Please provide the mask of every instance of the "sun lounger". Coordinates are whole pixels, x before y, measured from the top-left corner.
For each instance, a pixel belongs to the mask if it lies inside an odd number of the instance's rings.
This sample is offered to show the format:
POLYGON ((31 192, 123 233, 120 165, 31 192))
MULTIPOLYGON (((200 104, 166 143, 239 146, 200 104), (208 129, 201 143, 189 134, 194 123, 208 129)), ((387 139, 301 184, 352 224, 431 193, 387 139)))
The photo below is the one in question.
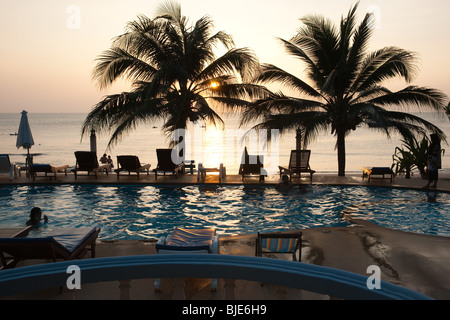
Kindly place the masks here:
POLYGON ((394 173, 392 169, 388 167, 371 167, 373 168, 362 167, 362 176, 363 180, 367 176, 369 183, 373 175, 381 175, 383 180, 384 179, 386 174, 389 178, 391 183, 393 180, 394 173))
POLYGON ((157 166, 153 171, 155 174, 155 179, 157 179, 158 173, 162 173, 164 175, 168 174, 173 175, 177 178, 179 174, 183 174, 184 172, 184 164, 175 164, 172 159, 172 149, 157 149, 156 152, 157 152, 157 156, 158 162, 157 166))
MULTIPOLYGON (((161 237, 155 247, 158 254, 219 254, 219 237, 216 233, 215 229, 189 229, 175 228, 173 232, 166 237, 161 237)), ((212 279, 211 286, 214 290, 217 286, 217 279, 212 279)), ((160 285, 160 280, 155 278, 155 289, 158 290, 160 285)))
POLYGON ((20 176, 20 167, 19 167, 15 164, 10 162, 10 159, 8 154, 0 154, 0 173, 4 173, 9 174, 10 181, 12 181, 14 176, 14 178, 17 178, 18 173, 20 176))
POLYGON ((258 233, 257 236, 255 248, 255 256, 261 257, 265 254, 292 254, 293 261, 301 261, 302 232, 298 233, 258 233), (296 255, 297 251, 299 251, 298 260, 296 255))
POLYGON ((76 163, 76 167, 72 170, 75 175, 76 180, 79 171, 85 171, 89 173, 92 171, 97 179, 97 173, 103 171, 107 174, 112 169, 110 164, 99 165, 95 152, 85 151, 75 151, 76 163))
POLYGON ((135 172, 137 175, 137 179, 139 179, 139 173, 142 172, 147 172, 147 175, 149 175, 150 168, 151 164, 141 164, 139 158, 139 157, 132 155, 120 155, 122 156, 117 156, 118 167, 119 168, 114 171, 117 173, 117 179, 119 179, 120 172, 127 171, 130 176, 131 172, 135 172))
POLYGON ((316 171, 311 169, 309 162, 310 158, 311 150, 291 150, 291 153, 289 162, 288 167, 279 166, 280 178, 284 174, 289 175, 291 182, 293 175, 297 174, 300 178, 302 173, 310 173, 310 180, 312 183, 313 175, 316 171))
POLYGON ((242 175, 242 180, 244 180, 244 177, 250 175, 258 175, 261 183, 264 179, 267 174, 264 168, 264 160, 262 155, 249 155, 246 147, 245 147, 241 161, 238 174, 242 175))
POLYGON ((37 173, 45 173, 44 177, 48 177, 49 172, 53 176, 49 176, 50 178, 54 177, 56 181, 57 173, 60 172, 64 172, 67 177, 67 171, 69 167, 69 165, 58 166, 54 166, 49 164, 32 164, 30 168, 30 174, 33 179, 34 182, 36 177, 38 177, 37 173))
POLYGON ((4 268, 14 268, 19 261, 30 259, 48 259, 54 261, 61 259, 66 260, 81 259, 90 249, 92 258, 95 257, 95 246, 100 230, 99 228, 57 228, 47 231, 36 230, 36 236, 32 234, 35 230, 29 227, 12 238, 0 238, 0 257, 4 268))

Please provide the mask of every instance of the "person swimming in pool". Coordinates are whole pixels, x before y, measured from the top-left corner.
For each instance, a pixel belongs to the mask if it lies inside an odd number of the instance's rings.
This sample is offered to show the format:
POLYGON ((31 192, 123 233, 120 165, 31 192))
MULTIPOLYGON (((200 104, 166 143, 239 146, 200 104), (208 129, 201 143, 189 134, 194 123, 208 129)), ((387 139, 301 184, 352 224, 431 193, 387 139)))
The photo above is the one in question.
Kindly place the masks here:
MULTIPOLYGON (((26 223, 26 225, 31 226, 33 226, 33 228, 38 228, 41 226, 42 216, 42 211, 39 207, 35 207, 31 209, 30 218, 26 223)), ((43 218, 45 224, 46 223, 48 222, 48 218, 45 214, 43 218)))
POLYGON ((287 175, 283 175, 282 178, 282 182, 278 183, 275 187, 278 191, 283 192, 289 192, 293 187, 293 186, 290 181, 288 176, 287 175))

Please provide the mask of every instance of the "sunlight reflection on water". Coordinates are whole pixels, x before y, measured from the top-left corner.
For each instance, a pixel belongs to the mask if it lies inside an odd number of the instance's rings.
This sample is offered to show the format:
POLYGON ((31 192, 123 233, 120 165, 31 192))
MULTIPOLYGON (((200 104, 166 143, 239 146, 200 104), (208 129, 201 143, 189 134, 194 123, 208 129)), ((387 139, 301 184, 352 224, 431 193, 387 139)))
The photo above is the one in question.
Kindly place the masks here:
POLYGON ((272 187, 226 186, 213 185, 173 186, 158 186, 118 185, 113 186, 91 185, 66 185, 54 186, 0 186, 0 227, 23 227, 32 207, 39 206, 49 218, 48 227, 67 227, 96 226, 102 228, 100 239, 154 239, 167 234, 176 227, 199 228, 215 227, 218 233, 230 235, 292 230, 321 226, 338 226, 347 225, 341 218, 341 211, 351 212, 355 217, 360 217, 390 228, 420 233, 450 236, 450 195, 446 193, 428 193, 420 191, 384 188, 325 186, 309 186, 309 193, 301 194, 296 188, 288 194, 281 194, 272 187))

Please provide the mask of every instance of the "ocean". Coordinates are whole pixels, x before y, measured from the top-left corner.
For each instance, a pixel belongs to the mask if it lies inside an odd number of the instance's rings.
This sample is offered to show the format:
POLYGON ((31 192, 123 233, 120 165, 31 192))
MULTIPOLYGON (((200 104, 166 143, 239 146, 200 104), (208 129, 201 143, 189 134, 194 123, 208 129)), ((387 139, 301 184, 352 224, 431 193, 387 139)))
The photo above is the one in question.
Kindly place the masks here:
MULTIPOLYGON (((241 139, 242 135, 250 129, 251 125, 239 129, 239 117, 235 114, 223 114, 224 124, 223 128, 197 125, 190 125, 185 135, 186 149, 186 158, 201 162, 207 167, 215 167, 223 162, 228 174, 237 174, 242 153, 242 143, 248 146, 250 154, 265 154, 264 162, 270 174, 276 174, 278 165, 287 165, 289 161, 290 151, 296 147, 295 132, 286 134, 270 144, 265 143, 264 134, 259 139, 257 134, 250 134, 245 141, 241 139)), ((74 151, 90 151, 90 136, 81 139, 81 127, 87 114, 81 113, 27 113, 35 144, 29 151, 34 155, 34 163, 75 166, 74 151)), ((348 135, 346 142, 346 174, 361 173, 361 166, 391 166, 395 148, 402 145, 400 137, 392 136, 389 140, 384 134, 362 127, 348 135)), ((116 166, 116 155, 137 155, 142 163, 150 163, 154 169, 157 165, 156 148, 168 148, 170 140, 161 130, 162 120, 148 125, 141 125, 122 139, 118 144, 107 150, 110 133, 96 132, 97 153, 100 159, 103 153, 111 156, 116 166)), ((306 147, 311 150, 310 166, 319 173, 337 174, 337 153, 335 149, 335 137, 327 132, 306 147)), ((21 164, 25 162, 26 150, 16 148, 17 136, 13 135, 18 131, 21 114, 21 110, 16 113, 0 113, 0 153, 10 154, 11 161, 21 164)), ((447 118, 439 117, 430 113, 419 113, 420 116, 433 123, 443 130, 450 140, 450 122, 447 118)), ((450 152, 445 152, 441 173, 450 173, 450 152)), ((447 145, 443 143, 441 148, 446 149, 447 145)))

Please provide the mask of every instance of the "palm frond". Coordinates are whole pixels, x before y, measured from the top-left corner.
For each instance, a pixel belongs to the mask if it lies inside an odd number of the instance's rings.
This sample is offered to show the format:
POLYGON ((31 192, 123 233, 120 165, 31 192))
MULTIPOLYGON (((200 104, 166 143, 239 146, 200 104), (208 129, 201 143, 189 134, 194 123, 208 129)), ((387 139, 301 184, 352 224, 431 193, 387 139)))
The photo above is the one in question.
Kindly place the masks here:
POLYGON ((370 129, 381 131, 390 139, 392 133, 397 133, 407 140, 415 139, 415 136, 422 136, 436 132, 442 141, 446 141, 446 136, 444 132, 432 123, 420 117, 410 113, 395 111, 389 111, 375 105, 365 104, 365 107, 361 108, 361 113, 366 119, 366 124, 372 123, 375 126, 369 126, 370 129))
MULTIPOLYGON (((241 126, 251 122, 257 119, 266 119, 275 114, 286 114, 291 115, 296 113, 314 110, 323 110, 324 105, 317 101, 286 96, 280 92, 278 93, 271 93, 271 95, 265 98, 254 101, 251 105, 244 110, 241 116, 241 126)), ((280 129, 277 126, 272 128, 280 129)))
POLYGON ((289 88, 299 91, 300 94, 306 94, 311 97, 322 98, 322 95, 316 90, 308 84, 297 77, 273 65, 269 64, 263 64, 261 73, 254 79, 254 82, 263 82, 261 83, 270 82, 278 82, 283 85, 289 88))
POLYGON ((82 127, 82 137, 86 135, 93 129, 99 132, 113 132, 108 144, 108 148, 110 148, 119 141, 121 137, 132 129, 139 123, 144 123, 158 119, 163 116, 164 112, 162 105, 163 100, 159 98, 149 99, 144 98, 146 93, 140 92, 125 93, 107 96, 102 101, 98 103, 88 115, 85 120, 82 127))
POLYGON ((331 21, 322 16, 312 15, 301 19, 304 25, 301 29, 299 29, 297 34, 291 41, 299 47, 303 49, 305 52, 315 64, 324 76, 329 75, 333 70, 339 60, 339 33, 337 29, 331 21))
POLYGON ((395 47, 386 47, 369 54, 362 63, 361 71, 355 81, 351 88, 350 92, 356 92, 365 90, 384 81, 397 77, 403 77, 407 82, 411 82, 414 77, 417 73, 417 68, 416 63, 417 59, 415 53, 395 47))
POLYGON ((156 19, 160 19, 169 20, 174 22, 178 25, 176 26, 183 28, 183 27, 187 22, 187 18, 182 15, 181 10, 181 6, 179 2, 175 1, 170 1, 166 0, 166 1, 161 2, 158 7, 156 12, 158 16, 157 17, 156 19))
POLYGON ((220 57, 216 59, 203 69, 199 74, 195 75, 194 81, 199 82, 216 78, 226 75, 230 75, 239 74, 245 83, 249 79, 254 77, 255 72, 257 72, 259 68, 259 62, 258 60, 252 51, 246 48, 236 48, 230 50, 220 57))
POLYGON ((313 82, 317 88, 321 88, 324 81, 324 76, 321 69, 317 66, 315 60, 308 56, 308 55, 300 46, 295 43, 279 38, 279 40, 284 46, 288 53, 292 56, 303 61, 306 65, 306 71, 308 76, 313 82))
POLYGON ((271 95, 271 92, 264 87, 259 85, 246 83, 225 83, 215 88, 210 88, 208 91, 212 97, 228 97, 236 99, 245 99, 249 101, 257 99, 263 99, 271 95))
POLYGON ((379 97, 369 100, 373 103, 384 106, 401 106, 410 107, 411 105, 416 106, 419 108, 430 108, 433 110, 443 114, 445 111, 445 105, 448 100, 448 98, 442 91, 431 88, 429 88, 414 86, 410 86, 406 88, 396 92, 388 93, 379 97))
POLYGON ((356 24, 356 13, 359 3, 357 3, 352 7, 351 7, 348 13, 346 18, 341 18, 340 26, 339 31, 339 49, 341 58, 341 61, 345 61, 348 57, 349 51, 351 48, 351 40, 355 32, 354 31, 356 24))
POLYGON ((119 48, 112 48, 106 51, 97 59, 99 62, 93 70, 93 78, 102 89, 107 87, 122 76, 127 76, 133 79, 146 80, 150 80, 157 70, 150 65, 119 48))
POLYGON ((370 27, 370 23, 371 15, 367 14, 362 22, 359 26, 357 30, 354 31, 353 38, 353 42, 347 56, 345 60, 346 61, 342 76, 340 80, 343 82, 342 85, 346 90, 345 95, 347 96, 354 94, 350 89, 353 81, 356 79, 360 71, 360 67, 366 52, 368 46, 368 42, 373 33, 373 29, 370 27))
POLYGON ((353 93, 352 97, 349 101, 348 104, 350 105, 362 103, 380 96, 393 93, 391 91, 385 87, 381 86, 373 86, 361 92, 359 92, 353 93))

